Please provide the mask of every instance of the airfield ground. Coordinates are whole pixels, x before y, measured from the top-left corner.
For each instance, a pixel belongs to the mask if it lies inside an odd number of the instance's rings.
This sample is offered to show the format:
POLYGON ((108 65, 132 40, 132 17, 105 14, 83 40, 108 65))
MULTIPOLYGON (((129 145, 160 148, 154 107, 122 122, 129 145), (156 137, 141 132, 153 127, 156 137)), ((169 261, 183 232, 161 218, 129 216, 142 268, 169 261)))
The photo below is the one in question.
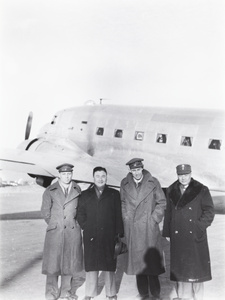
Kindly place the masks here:
MULTIPOLYGON (((41 197, 43 190, 40 186, 33 186, 0 188, 0 275, 1 279, 0 286, 0 300, 44 300, 45 276, 41 274, 42 252, 46 226, 40 215, 41 197)), ((221 214, 217 214, 212 225, 208 230, 208 235, 211 258, 213 280, 205 283, 205 296, 204 300, 214 300, 225 299, 225 215, 221 214)), ((118 262, 117 275, 118 299, 131 300, 138 294, 135 282, 135 276, 129 276, 124 273, 124 266, 125 254, 119 256, 118 262)), ((167 269, 166 273, 160 276, 162 291, 162 300, 169 300, 176 296, 173 283, 169 279, 169 243, 164 239, 164 247, 167 269)), ((76 281, 78 286, 77 293, 79 300, 83 299, 85 282, 84 273, 80 273, 76 281)), ((105 299, 104 284, 100 275, 99 288, 99 294, 97 300, 105 299)))

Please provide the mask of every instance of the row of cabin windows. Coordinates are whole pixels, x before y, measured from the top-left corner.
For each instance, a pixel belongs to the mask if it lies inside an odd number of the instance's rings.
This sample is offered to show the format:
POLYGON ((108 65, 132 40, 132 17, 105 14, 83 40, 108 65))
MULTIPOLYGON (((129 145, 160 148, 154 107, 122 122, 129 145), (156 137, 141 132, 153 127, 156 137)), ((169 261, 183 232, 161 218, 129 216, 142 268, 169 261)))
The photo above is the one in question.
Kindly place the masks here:
MULTIPOLYGON (((221 148, 221 144, 222 144, 221 140, 215 139, 209 139, 208 149, 213 149, 220 150, 221 148)), ((181 139, 180 145, 190 147, 192 147, 193 139, 193 137, 187 136, 182 136, 181 139)), ((166 134, 158 133, 156 138, 156 142, 159 143, 167 143, 167 136, 166 134)), ((135 131, 134 139, 138 141, 140 141, 144 140, 144 132, 142 131, 135 131)), ((123 136, 123 130, 121 129, 116 129, 114 132, 114 137, 117 138, 122 138, 123 136)), ((104 132, 104 128, 102 127, 98 127, 96 133, 96 135, 103 136, 104 132)))

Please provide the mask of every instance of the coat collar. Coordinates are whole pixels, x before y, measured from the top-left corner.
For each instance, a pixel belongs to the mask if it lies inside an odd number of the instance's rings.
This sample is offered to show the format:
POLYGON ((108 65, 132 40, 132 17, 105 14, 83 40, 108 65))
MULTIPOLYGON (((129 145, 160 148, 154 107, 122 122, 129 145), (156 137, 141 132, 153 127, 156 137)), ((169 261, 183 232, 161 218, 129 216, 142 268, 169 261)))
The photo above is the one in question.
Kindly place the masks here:
MULTIPOLYGON (((109 193, 109 188, 107 184, 106 184, 102 194, 101 195, 99 199, 100 200, 104 198, 106 195, 107 197, 108 191, 109 193)), ((97 197, 95 198, 98 198, 96 193, 95 186, 94 184, 90 186, 88 190, 89 190, 89 193, 93 194, 97 197)))
MULTIPOLYGON (((77 185, 75 181, 72 180, 72 185, 71 187, 68 195, 67 198, 63 204, 65 204, 64 205, 80 195, 81 194, 81 190, 79 186, 77 185)), ((57 193, 59 195, 60 199, 65 199, 62 197, 65 197, 61 187, 60 186, 58 180, 57 182, 53 184, 49 187, 50 191, 57 193)))
POLYGON ((190 183, 186 190, 182 196, 180 189, 180 184, 178 180, 171 185, 169 189, 168 195, 171 200, 175 206, 177 206, 178 209, 183 207, 189 203, 194 199, 195 199, 200 192, 201 192, 203 185, 199 182, 195 180, 192 178, 190 183))
POLYGON ((147 197, 148 193, 149 195, 155 187, 154 179, 150 173, 150 172, 144 169, 143 170, 143 178, 141 184, 140 191, 138 192, 136 188, 135 183, 133 179, 133 177, 131 173, 128 173, 123 182, 124 189, 125 189, 130 198, 136 199, 135 200, 136 204, 137 204, 147 197))
MULTIPOLYGON (((142 182, 146 181, 150 181, 154 182, 154 180, 150 172, 145 169, 143 169, 143 177, 142 182)), ((124 185, 129 184, 132 182, 133 184, 134 182, 133 177, 131 173, 129 172, 125 178, 124 179, 124 185)))

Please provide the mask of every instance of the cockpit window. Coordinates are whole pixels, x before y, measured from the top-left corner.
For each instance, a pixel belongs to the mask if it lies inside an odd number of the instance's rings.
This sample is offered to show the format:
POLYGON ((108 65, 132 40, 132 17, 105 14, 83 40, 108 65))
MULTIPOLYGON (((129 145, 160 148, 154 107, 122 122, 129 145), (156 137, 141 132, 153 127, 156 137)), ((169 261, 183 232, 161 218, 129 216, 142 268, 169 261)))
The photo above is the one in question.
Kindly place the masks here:
POLYGON ((142 141, 144 138, 144 132, 142 131, 135 131, 135 135, 134 139, 140 141, 142 141))
POLYGON ((104 128, 102 127, 98 127, 96 132, 96 136, 97 135, 103 136, 104 132, 104 128))
POLYGON ((211 139, 210 138, 208 147, 209 149, 213 149, 220 150, 221 148, 221 144, 222 144, 221 140, 215 139, 211 139))
POLYGON ((121 138, 122 138, 123 134, 123 130, 121 129, 116 129, 114 133, 114 137, 121 138))
POLYGON ((192 145, 192 139, 194 138, 187 136, 182 136, 181 141, 181 145, 183 146, 187 146, 191 147, 192 145))
POLYGON ((157 135, 156 142, 159 143, 166 143, 167 141, 167 135, 166 134, 158 133, 157 135))

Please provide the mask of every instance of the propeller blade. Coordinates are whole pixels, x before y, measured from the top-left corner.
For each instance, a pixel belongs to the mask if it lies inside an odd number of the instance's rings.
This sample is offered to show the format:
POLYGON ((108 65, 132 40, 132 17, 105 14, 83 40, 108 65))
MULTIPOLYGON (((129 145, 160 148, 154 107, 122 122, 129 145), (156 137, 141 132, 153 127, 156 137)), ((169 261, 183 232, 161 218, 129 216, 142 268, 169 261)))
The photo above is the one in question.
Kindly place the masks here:
POLYGON ((34 113, 30 112, 28 117, 26 126, 25 135, 25 140, 29 139, 31 128, 33 116, 33 114, 34 113))

